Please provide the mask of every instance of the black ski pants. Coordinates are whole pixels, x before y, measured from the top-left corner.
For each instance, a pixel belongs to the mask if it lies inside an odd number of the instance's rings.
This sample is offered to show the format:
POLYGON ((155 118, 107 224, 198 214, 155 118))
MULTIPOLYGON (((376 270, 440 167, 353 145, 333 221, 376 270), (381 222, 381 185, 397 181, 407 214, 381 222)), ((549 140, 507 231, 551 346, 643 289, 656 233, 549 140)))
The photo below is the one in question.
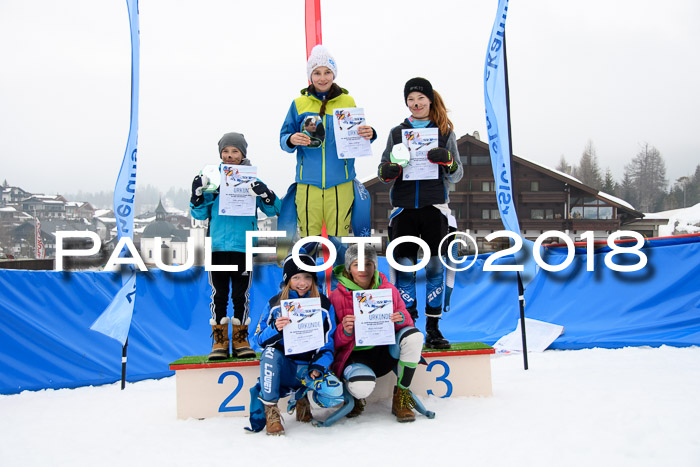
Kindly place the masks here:
POLYGON ((221 251, 213 251, 212 256, 212 265, 238 265, 238 271, 209 271, 209 282, 212 288, 210 309, 211 317, 215 319, 217 324, 220 324, 222 319, 227 316, 228 298, 230 293, 234 311, 234 318, 239 319, 241 324, 245 324, 249 316, 249 295, 252 282, 252 271, 245 271, 245 253, 241 252, 221 251))

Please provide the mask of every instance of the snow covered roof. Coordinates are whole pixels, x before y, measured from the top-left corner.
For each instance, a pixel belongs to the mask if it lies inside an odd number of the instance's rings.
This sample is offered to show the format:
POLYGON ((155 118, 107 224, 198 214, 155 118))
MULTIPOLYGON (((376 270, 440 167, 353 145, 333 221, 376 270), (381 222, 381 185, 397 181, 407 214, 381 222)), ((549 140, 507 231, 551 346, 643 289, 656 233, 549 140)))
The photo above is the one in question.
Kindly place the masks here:
POLYGON ((623 206, 628 208, 634 210, 634 207, 632 205, 625 201, 612 195, 610 195, 599 190, 598 195, 614 203, 616 203, 623 206))
POLYGON ((376 173, 362 178, 359 178, 359 181, 364 184, 378 177, 376 173))
POLYGON ((659 226, 659 236, 669 236, 674 234, 674 232, 681 233, 696 233, 700 232, 700 203, 695 205, 687 208, 664 211, 655 213, 645 213, 645 219, 668 219, 668 224, 664 226, 659 226))
POLYGON ((517 155, 516 157, 520 159, 528 162, 534 165, 538 166, 551 172, 553 172, 561 176, 569 179, 580 184, 584 183, 573 176, 550 167, 522 156, 517 155))
POLYGON ((17 210, 13 207, 2 207, 4 208, 0 208, 0 212, 16 212, 17 210))

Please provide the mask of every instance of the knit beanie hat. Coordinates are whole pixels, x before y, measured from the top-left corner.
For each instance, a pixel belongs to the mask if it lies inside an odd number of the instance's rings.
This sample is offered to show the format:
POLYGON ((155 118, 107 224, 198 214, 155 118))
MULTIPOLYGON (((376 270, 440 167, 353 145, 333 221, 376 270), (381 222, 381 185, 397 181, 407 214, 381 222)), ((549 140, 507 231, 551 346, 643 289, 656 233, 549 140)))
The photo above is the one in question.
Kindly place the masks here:
POLYGON ((408 97, 411 92, 419 92, 427 96, 432 104, 434 100, 434 96, 433 89, 431 83, 427 79, 419 77, 410 79, 406 82, 404 90, 404 97, 406 102, 408 97))
MULTIPOLYGON (((310 273, 315 283, 317 281, 317 277, 316 273, 312 272, 305 271, 297 266, 290 254, 285 260, 283 267, 283 280, 285 285, 287 285, 293 276, 300 273, 310 273)), ((299 260, 304 264, 310 266, 316 266, 316 262, 310 255, 306 254, 299 254, 299 260)))
MULTIPOLYGON (((348 247, 345 253, 345 270, 349 273, 351 265, 354 261, 358 260, 358 244, 353 244, 348 247)), ((378 263, 377 254, 373 246, 369 244, 364 244, 364 253, 365 261, 369 260, 373 262, 376 270, 378 263)))
POLYGON ((324 66, 329 68, 332 72, 336 80, 338 72, 336 62, 326 47, 320 44, 315 46, 312 50, 307 62, 307 73, 309 81, 311 81, 311 75, 315 69, 324 66))
POLYGON ((224 148, 230 146, 237 147, 235 148, 239 149, 245 159, 247 152, 247 143, 245 139, 243 134, 238 133, 234 132, 224 134, 218 143, 220 157, 224 148))

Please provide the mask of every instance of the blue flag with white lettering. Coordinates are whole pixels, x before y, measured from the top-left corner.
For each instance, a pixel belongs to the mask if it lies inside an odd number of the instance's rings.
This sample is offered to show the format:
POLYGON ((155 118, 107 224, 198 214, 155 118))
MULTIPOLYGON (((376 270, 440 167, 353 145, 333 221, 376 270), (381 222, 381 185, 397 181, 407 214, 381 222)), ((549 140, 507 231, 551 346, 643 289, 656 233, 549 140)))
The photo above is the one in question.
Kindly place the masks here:
MULTIPOLYGON (((139 31, 138 0, 126 0, 130 21, 132 54, 131 111, 130 127, 126 149, 116 183, 113 204, 117 227, 118 239, 125 237, 133 238, 135 185, 136 181, 137 155, 138 107, 139 95, 139 52, 140 48, 139 31)), ((136 282, 134 268, 122 274, 122 287, 102 315, 91 325, 91 329, 100 332, 121 342, 123 347, 127 338, 133 313, 136 282)))
POLYGON ((506 229, 521 234, 515 208, 512 186, 510 155, 511 153, 508 124, 508 113, 506 93, 507 78, 505 73, 504 50, 505 24, 508 6, 508 0, 499 0, 498 10, 491 34, 487 51, 484 75, 484 81, 486 112, 486 123, 498 205, 502 221, 506 229))

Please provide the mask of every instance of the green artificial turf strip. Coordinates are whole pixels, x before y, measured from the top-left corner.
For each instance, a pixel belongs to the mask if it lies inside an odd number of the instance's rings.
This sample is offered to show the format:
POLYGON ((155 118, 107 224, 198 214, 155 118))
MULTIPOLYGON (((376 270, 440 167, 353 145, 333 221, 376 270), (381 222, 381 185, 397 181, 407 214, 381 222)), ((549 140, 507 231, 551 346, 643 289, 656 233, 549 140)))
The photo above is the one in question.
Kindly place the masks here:
POLYGON ((463 343, 451 343, 450 349, 432 349, 424 347, 422 351, 428 353, 433 352, 456 351, 469 350, 473 350, 492 349, 492 347, 486 344, 479 342, 465 342, 463 343))
MULTIPOLYGON (((195 356, 185 356, 176 361, 171 363, 171 365, 181 365, 202 364, 213 363, 230 362, 253 361, 259 360, 260 354, 256 354, 256 358, 239 359, 231 358, 223 360, 209 361, 207 355, 195 356)), ((471 350, 491 349, 492 347, 486 344, 478 342, 468 342, 464 343, 452 343, 450 349, 429 349, 424 347, 423 352, 429 353, 432 352, 437 352, 471 350)))
POLYGON ((256 358, 247 358, 243 359, 231 358, 222 360, 210 361, 209 362, 208 355, 194 356, 186 356, 179 359, 171 363, 171 365, 181 365, 200 364, 217 363, 236 362, 251 361, 255 361, 259 360, 260 354, 256 354, 256 358))

